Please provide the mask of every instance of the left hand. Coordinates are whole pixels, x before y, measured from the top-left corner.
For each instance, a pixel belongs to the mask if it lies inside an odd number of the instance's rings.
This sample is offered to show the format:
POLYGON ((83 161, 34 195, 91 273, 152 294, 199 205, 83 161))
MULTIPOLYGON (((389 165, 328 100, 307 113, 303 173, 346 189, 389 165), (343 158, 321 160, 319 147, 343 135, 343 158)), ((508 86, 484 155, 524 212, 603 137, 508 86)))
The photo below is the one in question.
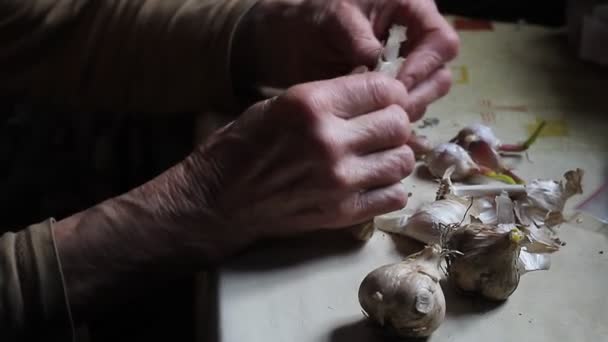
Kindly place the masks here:
POLYGON ((390 26, 396 23, 407 26, 407 42, 403 53, 407 58, 398 78, 404 83, 410 94, 407 111, 411 121, 420 118, 429 104, 446 94, 451 86, 451 75, 445 65, 457 55, 460 38, 438 11, 434 1, 430 0, 261 0, 245 18, 239 30, 239 42, 247 42, 235 47, 236 56, 245 56, 257 85, 283 87, 298 83, 321 79, 331 78, 348 73, 355 68, 361 66, 374 67, 382 48, 382 39, 386 39, 390 26))

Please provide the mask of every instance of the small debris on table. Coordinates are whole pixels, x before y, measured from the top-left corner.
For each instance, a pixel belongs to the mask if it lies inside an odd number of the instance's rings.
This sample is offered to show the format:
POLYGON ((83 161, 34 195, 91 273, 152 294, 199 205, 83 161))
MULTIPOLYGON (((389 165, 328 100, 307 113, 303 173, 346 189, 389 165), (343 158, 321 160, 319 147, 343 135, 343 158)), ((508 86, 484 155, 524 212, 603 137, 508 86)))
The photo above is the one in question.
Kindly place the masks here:
POLYGON ((424 128, 437 126, 440 122, 441 121, 437 118, 425 118, 424 120, 423 118, 422 124, 417 127, 420 129, 424 129, 424 128))

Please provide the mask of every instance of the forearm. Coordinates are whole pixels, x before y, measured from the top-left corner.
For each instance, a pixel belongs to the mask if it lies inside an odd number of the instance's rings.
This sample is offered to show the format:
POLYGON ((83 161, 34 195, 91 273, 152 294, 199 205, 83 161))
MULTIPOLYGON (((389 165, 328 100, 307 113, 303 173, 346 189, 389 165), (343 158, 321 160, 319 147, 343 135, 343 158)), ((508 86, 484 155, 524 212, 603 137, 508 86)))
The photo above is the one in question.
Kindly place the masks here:
POLYGON ((187 275, 213 263, 234 250, 233 238, 224 234, 211 213, 206 214, 206 195, 198 180, 185 179, 189 161, 186 160, 150 182, 128 193, 105 202, 57 223, 55 231, 58 254, 62 264, 66 287, 75 320, 83 321, 111 306, 119 305, 126 296, 136 295, 143 290, 177 277, 187 275))
POLYGON ((195 111, 212 108, 225 108, 232 100, 232 85, 228 60, 231 53, 232 36, 239 21, 256 0, 107 0, 94 1, 74 0, 8 0, 0 2, 0 40, 3 46, 0 55, 0 91, 54 104, 106 110, 128 110, 158 112, 165 111, 195 111))

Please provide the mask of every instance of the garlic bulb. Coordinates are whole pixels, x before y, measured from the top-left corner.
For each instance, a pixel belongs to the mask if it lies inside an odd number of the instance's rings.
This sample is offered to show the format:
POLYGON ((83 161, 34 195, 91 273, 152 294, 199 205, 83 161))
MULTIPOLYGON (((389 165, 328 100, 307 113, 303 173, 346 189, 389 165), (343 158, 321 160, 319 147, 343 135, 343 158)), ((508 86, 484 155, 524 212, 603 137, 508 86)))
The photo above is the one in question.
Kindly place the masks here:
POLYGON ((487 225, 472 223, 454 232, 449 241, 449 247, 464 254, 453 258, 448 264, 449 279, 459 289, 466 293, 477 293, 488 299, 499 301, 506 300, 517 288, 520 278, 520 269, 518 261, 524 234, 516 228, 506 232, 500 232, 487 225))
POLYGON ((389 36, 376 67, 375 71, 383 73, 391 77, 396 78, 405 59, 399 56, 401 44, 406 41, 406 27, 398 25, 393 25, 389 30, 389 36))
POLYGON ((466 127, 459 131, 458 135, 452 139, 452 142, 455 142, 467 149, 470 143, 476 141, 483 141, 490 145, 493 149, 497 149, 501 143, 499 139, 496 136, 491 128, 485 125, 479 123, 475 123, 466 127))
POLYGON ((358 294, 360 304, 366 314, 371 319, 402 337, 425 337, 430 335, 437 329, 444 319, 445 313, 445 299, 439 282, 441 277, 440 266, 442 258, 442 249, 437 245, 426 247, 421 251, 410 256, 400 263, 382 266, 368 274, 361 283, 358 294))
POLYGON ((443 143, 434 148, 426 157, 425 160, 427 166, 432 175, 438 177, 442 177, 448 169, 452 166, 455 168, 451 176, 452 180, 462 180, 480 171, 478 165, 472 160, 467 151, 460 146, 453 143, 443 143))

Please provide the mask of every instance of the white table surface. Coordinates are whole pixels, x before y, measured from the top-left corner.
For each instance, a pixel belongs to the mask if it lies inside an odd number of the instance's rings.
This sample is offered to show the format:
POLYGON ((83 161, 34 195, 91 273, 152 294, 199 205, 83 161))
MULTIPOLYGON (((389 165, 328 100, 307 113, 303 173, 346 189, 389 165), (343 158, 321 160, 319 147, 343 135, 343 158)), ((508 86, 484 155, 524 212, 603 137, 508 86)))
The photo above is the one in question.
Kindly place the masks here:
MULTIPOLYGON (((503 140, 520 140, 539 118, 550 120, 550 128, 529 153, 530 161, 524 158, 518 162, 518 173, 526 179, 538 177, 560 179, 565 170, 580 167, 586 171, 584 182, 585 195, 575 197, 569 204, 570 208, 583 200, 605 180, 608 157, 608 71, 583 65, 568 54, 557 32, 536 27, 496 24, 493 31, 483 32, 460 31, 463 45, 461 55, 452 65, 456 82, 450 95, 429 109, 427 117, 440 119, 439 125, 418 130, 438 141, 449 139, 465 124, 482 120, 493 126, 503 140)), ((366 244, 353 243, 346 234, 328 233, 295 240, 269 242, 235 258, 218 271, 213 310, 216 320, 202 316, 201 326, 213 325, 211 331, 205 331, 201 340, 229 342, 299 342, 320 341, 343 342, 381 341, 386 339, 363 318, 357 297, 358 286, 367 273, 381 265, 395 262, 421 247, 416 243, 379 232, 366 244)), ((501 306, 455 294, 449 286, 444 287, 447 301, 446 320, 428 341, 608 341, 608 227, 583 215, 583 222, 563 225, 560 232, 567 245, 553 256, 551 270, 524 274, 516 292, 501 306)), ((414 208, 434 198, 435 184, 417 174, 405 179, 413 194, 408 206, 414 208)))

